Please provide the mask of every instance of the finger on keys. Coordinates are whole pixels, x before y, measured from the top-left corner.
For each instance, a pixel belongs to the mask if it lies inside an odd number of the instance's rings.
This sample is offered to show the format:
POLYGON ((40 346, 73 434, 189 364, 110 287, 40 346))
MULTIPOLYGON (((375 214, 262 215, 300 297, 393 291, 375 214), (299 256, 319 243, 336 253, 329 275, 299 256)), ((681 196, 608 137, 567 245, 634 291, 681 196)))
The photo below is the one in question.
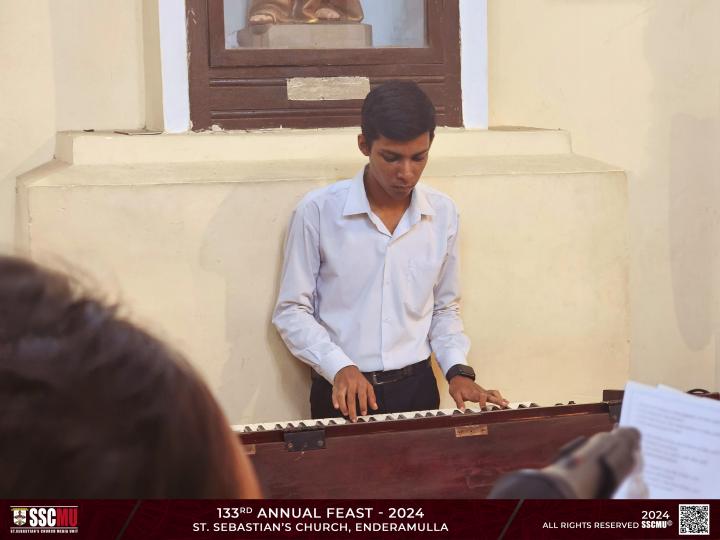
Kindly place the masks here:
POLYGON ((373 410, 377 410, 378 408, 377 402, 373 386, 369 384, 368 385, 368 398, 370 406, 373 410))
POLYGON ((365 385, 361 385, 358 389, 357 395, 360 414, 363 416, 367 415, 368 401, 368 397, 367 388, 365 385))
POLYGON ((495 404, 499 406, 504 407, 508 405, 509 401, 503 398, 499 391, 495 390, 488 390, 487 393, 487 401, 495 404))
POLYGON ((348 389, 348 394, 347 392, 346 399, 348 412, 343 414, 349 415, 351 422, 356 422, 357 418, 357 414, 356 401, 358 397, 357 390, 355 386, 351 385, 348 389))
POLYGON ((333 404, 336 409, 339 409, 344 416, 348 416, 348 408, 346 402, 346 392, 345 388, 340 390, 333 390, 333 404))
POLYGON ((464 413, 465 407, 465 403, 463 398, 460 392, 456 392, 458 393, 452 395, 455 401, 458 410, 463 411, 464 413))

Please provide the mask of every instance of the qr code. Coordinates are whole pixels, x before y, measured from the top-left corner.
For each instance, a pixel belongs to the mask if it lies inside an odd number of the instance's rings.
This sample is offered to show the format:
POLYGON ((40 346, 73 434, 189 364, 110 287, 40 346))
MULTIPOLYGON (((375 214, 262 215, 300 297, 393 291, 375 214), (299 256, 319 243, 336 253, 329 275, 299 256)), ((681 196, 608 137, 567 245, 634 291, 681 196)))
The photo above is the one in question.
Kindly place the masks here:
POLYGON ((710 535, 710 504, 679 504, 679 534, 684 535, 710 535))

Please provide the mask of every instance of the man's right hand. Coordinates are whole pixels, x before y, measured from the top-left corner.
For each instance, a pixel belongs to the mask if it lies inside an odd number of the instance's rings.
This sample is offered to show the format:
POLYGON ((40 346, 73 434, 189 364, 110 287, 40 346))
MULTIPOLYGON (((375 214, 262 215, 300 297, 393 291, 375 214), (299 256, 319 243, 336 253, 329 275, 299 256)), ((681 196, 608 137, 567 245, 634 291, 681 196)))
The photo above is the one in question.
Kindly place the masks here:
POLYGON ((360 415, 367 415, 368 411, 368 405, 374 410, 378 409, 375 393, 372 386, 355 365, 350 365, 339 370, 335 376, 333 385, 332 400, 334 408, 340 410, 344 416, 349 416, 352 423, 355 422, 358 416, 357 412, 356 400, 359 405, 360 415))

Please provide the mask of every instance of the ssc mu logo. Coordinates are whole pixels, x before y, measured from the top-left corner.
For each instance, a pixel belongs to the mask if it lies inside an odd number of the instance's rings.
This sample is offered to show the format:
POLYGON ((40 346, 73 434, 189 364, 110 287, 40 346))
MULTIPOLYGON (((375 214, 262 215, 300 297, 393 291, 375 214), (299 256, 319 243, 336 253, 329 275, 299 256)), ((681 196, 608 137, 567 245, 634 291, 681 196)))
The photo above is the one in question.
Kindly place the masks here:
POLYGON ((27 508, 19 507, 12 507, 13 521, 14 525, 20 527, 25 525, 27 521, 27 508))
POLYGON ((12 522, 10 533, 21 534, 45 533, 56 534, 74 534, 78 532, 78 506, 11 506, 12 522))

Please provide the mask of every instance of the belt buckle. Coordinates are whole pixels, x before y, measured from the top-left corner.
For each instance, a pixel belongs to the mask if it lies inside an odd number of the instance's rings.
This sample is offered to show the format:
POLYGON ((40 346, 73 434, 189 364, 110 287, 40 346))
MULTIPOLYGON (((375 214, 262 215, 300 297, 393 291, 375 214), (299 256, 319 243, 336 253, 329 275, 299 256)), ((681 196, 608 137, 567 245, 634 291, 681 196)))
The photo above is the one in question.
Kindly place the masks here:
POLYGON ((394 374, 386 379, 378 379, 378 373, 382 376, 385 372, 371 372, 371 381, 374 386, 386 384, 396 382, 402 378, 401 370, 397 370, 397 373, 394 374))

